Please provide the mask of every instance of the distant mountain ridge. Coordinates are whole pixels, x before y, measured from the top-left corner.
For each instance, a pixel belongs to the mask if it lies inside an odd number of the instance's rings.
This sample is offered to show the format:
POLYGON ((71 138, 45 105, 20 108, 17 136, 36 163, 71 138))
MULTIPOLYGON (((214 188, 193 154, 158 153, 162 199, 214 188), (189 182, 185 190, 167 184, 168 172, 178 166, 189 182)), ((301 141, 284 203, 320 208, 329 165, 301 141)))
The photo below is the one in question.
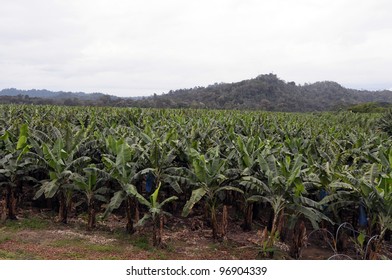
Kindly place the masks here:
POLYGON ((259 110, 291 112, 329 111, 349 108, 356 105, 366 103, 372 103, 392 104, 392 90, 373 91, 348 89, 335 82, 329 81, 318 82, 310 84, 298 85, 294 82, 287 82, 279 78, 274 74, 264 74, 252 79, 231 83, 217 83, 204 87, 197 87, 186 89, 171 90, 166 94, 135 98, 131 97, 125 98, 99 93, 88 94, 81 92, 74 93, 70 92, 53 92, 46 90, 28 90, 6 89, 0 91, 1 103, 53 104, 74 106, 79 105, 134 107, 170 108, 197 108, 220 109, 259 110))
POLYGON ((101 93, 95 93, 73 92, 68 92, 60 91, 56 92, 43 89, 38 90, 36 89, 26 90, 22 90, 14 88, 10 88, 8 89, 4 89, 0 91, 0 96, 16 96, 20 95, 24 96, 26 95, 32 98, 56 99, 72 99, 74 98, 82 100, 97 100, 105 96, 109 96, 113 98, 118 98, 118 97, 105 94, 101 93))

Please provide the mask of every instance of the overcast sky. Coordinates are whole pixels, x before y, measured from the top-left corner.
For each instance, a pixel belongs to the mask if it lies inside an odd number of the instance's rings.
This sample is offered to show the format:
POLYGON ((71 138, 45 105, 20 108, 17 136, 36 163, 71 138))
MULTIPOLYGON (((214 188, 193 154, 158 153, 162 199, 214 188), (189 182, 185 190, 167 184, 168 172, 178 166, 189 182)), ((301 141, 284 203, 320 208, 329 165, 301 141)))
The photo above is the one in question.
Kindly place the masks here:
POLYGON ((255 77, 260 74, 274 73, 281 79, 302 84, 318 81, 333 80, 347 87, 362 89, 392 89, 392 1, 388 0, 179 0, 0 0, 0 88, 41 89, 72 91, 100 92, 121 96, 134 96, 158 94, 174 89, 204 86, 218 82, 234 82, 255 77))

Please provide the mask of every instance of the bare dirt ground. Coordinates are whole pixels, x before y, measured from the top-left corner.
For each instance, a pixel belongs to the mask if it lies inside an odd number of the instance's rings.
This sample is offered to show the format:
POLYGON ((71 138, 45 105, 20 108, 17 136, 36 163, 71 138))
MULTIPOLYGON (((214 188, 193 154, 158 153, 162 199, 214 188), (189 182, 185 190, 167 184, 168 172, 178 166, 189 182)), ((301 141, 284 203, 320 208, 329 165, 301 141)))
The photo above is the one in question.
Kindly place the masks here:
MULTIPOLYGON (((110 216, 108 220, 100 221, 96 230, 92 231, 86 231, 86 217, 71 218, 67 225, 56 222, 56 215, 51 212, 42 212, 35 210, 24 210, 18 217, 17 221, 8 221, 4 224, 0 224, 0 259, 33 259, 56 260, 139 260, 166 259, 170 260, 183 259, 190 260, 194 259, 247 260, 259 259, 262 246, 260 231, 263 225, 255 226, 254 231, 244 232, 238 223, 230 221, 226 240, 213 242, 211 230, 200 222, 198 217, 184 219, 175 217, 171 217, 166 221, 163 236, 164 248, 154 248, 152 244, 151 227, 147 226, 130 235, 125 232, 125 221, 120 216, 110 216)), ((307 245, 302 252, 301 259, 325 260, 334 255, 334 251, 324 242, 315 242, 309 239, 307 245)), ((278 242, 276 247, 280 248, 275 252, 274 259, 289 259, 289 246, 283 243, 278 242)))
POLYGON ((184 220, 176 218, 169 220, 164 230, 163 242, 165 246, 161 248, 154 248, 151 243, 151 232, 149 227, 142 228, 132 235, 126 234, 124 221, 117 217, 112 217, 107 221, 101 222, 96 230, 89 232, 85 230, 85 222, 81 219, 71 219, 67 225, 60 224, 55 222, 55 217, 51 217, 45 214, 38 214, 24 213, 24 217, 19 217, 17 221, 9 221, 0 226, 0 259, 45 259, 49 260, 72 259, 119 259, 123 260, 134 259, 142 260, 149 259, 256 259, 260 247, 251 238, 255 236, 255 232, 243 232, 241 228, 234 225, 228 234, 227 239, 221 242, 213 242, 211 232, 208 228, 199 228, 193 231, 184 220))

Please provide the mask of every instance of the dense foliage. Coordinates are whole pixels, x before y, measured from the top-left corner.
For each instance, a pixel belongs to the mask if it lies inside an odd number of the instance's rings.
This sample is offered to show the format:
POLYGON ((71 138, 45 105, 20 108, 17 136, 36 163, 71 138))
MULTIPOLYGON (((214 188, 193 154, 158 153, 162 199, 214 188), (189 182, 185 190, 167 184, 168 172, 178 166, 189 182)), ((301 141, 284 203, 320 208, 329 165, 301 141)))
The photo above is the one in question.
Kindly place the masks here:
POLYGON ((160 246, 165 214, 190 218, 197 213, 204 215, 205 222, 211 226, 214 239, 224 239, 230 219, 243 219, 243 230, 251 230, 254 220, 266 215, 270 223, 265 227, 262 251, 269 257, 275 244, 280 238, 291 244, 293 257, 300 257, 301 235, 306 230, 323 228, 336 232, 342 223, 347 222, 368 241, 373 237, 372 250, 367 250, 367 258, 379 257, 383 243, 392 229, 392 140, 387 134, 377 129, 378 116, 350 113, 295 114, 237 111, 179 110, 13 105, 0 105, 0 174, 1 202, 0 215, 2 219, 16 219, 19 207, 45 198, 58 203, 59 221, 64 223, 76 204, 88 213, 88 230, 95 227, 97 213, 104 218, 116 210, 127 217, 127 229, 131 234, 136 227, 152 223, 154 245, 160 246))
POLYGON ((387 90, 381 91, 370 91, 349 89, 342 86, 335 82, 326 81, 310 84, 298 85, 293 82, 285 82, 272 73, 266 75, 260 75, 256 78, 234 83, 224 83, 216 84, 205 87, 195 87, 191 89, 183 89, 171 91, 167 94, 147 99, 149 106, 162 107, 210 108, 221 109, 251 109, 288 112, 302 112, 323 111, 344 109, 350 105, 371 102, 387 102, 392 103, 392 92, 387 90))
POLYGON ((347 110, 357 113, 383 113, 388 111, 388 109, 392 108, 392 104, 391 103, 381 102, 368 102, 366 103, 362 103, 352 106, 348 107, 347 110))

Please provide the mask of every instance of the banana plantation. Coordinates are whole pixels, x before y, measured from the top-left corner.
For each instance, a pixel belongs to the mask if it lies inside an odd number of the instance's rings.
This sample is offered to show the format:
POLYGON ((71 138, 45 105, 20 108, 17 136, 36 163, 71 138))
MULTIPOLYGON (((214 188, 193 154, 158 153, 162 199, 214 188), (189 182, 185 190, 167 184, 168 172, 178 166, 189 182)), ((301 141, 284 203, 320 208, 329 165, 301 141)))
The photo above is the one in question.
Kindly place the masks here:
MULTIPOLYGON (((84 217, 86 232, 92 232, 103 221, 113 215, 121 216, 124 220, 124 230, 130 235, 136 234, 140 228, 147 229, 148 237, 152 245, 161 249, 164 245, 163 236, 170 225, 166 222, 174 218, 186 221, 199 217, 201 227, 207 229, 212 243, 226 242, 233 224, 240 225, 244 232, 250 232, 257 236, 258 255, 253 258, 275 258, 280 251, 285 251, 287 258, 300 259, 304 250, 312 243, 331 248, 331 259, 391 259, 392 203, 392 140, 388 132, 379 127, 381 115, 357 114, 348 112, 303 114, 248 111, 187 110, 9 105, 0 105, 0 215, 1 223, 18 218, 20 212, 28 208, 47 208, 56 213, 56 222, 66 225, 75 214, 84 217)), ((384 119, 384 125, 392 122, 384 119)))

